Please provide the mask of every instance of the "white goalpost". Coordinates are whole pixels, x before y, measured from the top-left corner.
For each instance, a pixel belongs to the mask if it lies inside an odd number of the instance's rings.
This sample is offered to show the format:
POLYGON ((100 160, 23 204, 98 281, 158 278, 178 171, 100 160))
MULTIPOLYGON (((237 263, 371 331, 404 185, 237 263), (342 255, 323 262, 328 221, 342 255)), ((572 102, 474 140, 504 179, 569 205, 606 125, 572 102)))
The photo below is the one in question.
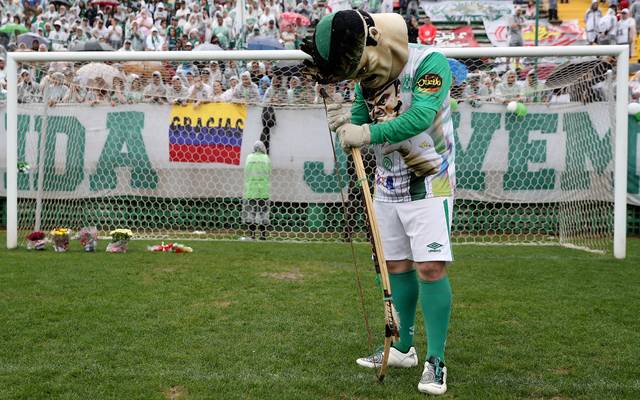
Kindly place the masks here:
MULTIPOLYGON (((121 227, 129 227, 143 239, 236 239, 245 235, 248 226, 243 213, 243 163, 256 140, 267 140, 273 165, 268 236, 271 240, 336 241, 351 233, 366 241, 361 205, 351 197, 352 187, 340 187, 337 182, 347 182, 353 166, 338 148, 338 164, 333 159, 322 102, 294 64, 309 57, 300 51, 131 52, 7 52, 6 63, 7 83, 6 128, 5 183, 7 223, 7 248, 15 248, 29 231, 95 226, 102 232, 121 227), (197 71, 215 72, 207 64, 216 60, 227 84, 235 74, 222 73, 242 65, 253 72, 269 71, 269 82, 257 81, 261 98, 197 104, 149 96, 133 89, 138 78, 149 83, 159 70, 168 87, 175 79, 192 86, 192 79, 205 80, 197 71), (75 97, 100 98, 100 88, 114 91, 119 84, 135 93, 121 101, 51 103, 44 82, 37 101, 25 101, 19 85, 22 73, 40 76, 49 86, 53 71, 74 72, 91 63, 106 63, 123 74, 109 77, 106 86, 103 77, 64 82, 75 97), (344 215, 339 193, 348 194, 350 215, 344 215), (28 172, 18 172, 18 164, 26 161, 33 166, 28 172)), ((453 233, 455 243, 561 245, 625 258, 627 220, 628 46, 572 46, 566 47, 443 48, 437 50, 464 67, 466 80, 456 83, 455 105, 457 202, 453 233), (518 68, 523 93, 518 99, 529 111, 518 115, 506 109, 509 101, 495 85, 514 59, 525 64, 518 68)), ((353 88, 347 83, 331 88, 330 93, 348 99, 353 88)))

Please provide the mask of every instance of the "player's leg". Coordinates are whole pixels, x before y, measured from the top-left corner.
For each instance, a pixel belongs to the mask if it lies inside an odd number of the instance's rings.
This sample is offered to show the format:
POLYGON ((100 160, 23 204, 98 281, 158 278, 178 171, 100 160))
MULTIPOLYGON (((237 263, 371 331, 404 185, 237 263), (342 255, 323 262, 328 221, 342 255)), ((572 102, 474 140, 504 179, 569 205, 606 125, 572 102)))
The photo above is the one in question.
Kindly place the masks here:
POLYGON ((404 353, 408 352, 412 348, 415 326, 414 328, 419 291, 418 279, 412 260, 400 260, 398 261, 388 261, 387 263, 394 307, 398 315, 399 341, 393 344, 393 347, 404 353))
POLYGON ((451 289, 446 269, 446 264, 442 261, 433 261, 431 262, 417 262, 416 266, 418 270, 420 291, 419 299, 424 315, 424 320, 428 346, 426 359, 437 358, 444 362, 445 358, 444 353, 452 300, 451 289))
POLYGON ((419 273, 420 287, 420 302, 423 313, 425 329, 427 340, 427 354, 422 377, 418 385, 420 391, 431 394, 443 394, 447 391, 446 379, 447 369, 445 365, 445 349, 452 302, 452 293, 446 269, 445 262, 441 261, 415 263, 419 273))
POLYGON ((247 239, 255 239, 256 222, 255 209, 255 200, 251 199, 244 199, 242 203, 242 218, 244 223, 245 223, 248 234, 247 239))
POLYGON ((258 200, 256 217, 256 221, 258 225, 259 235, 259 240, 266 240, 266 235, 267 227, 270 222, 270 201, 263 199, 258 200))
POLYGON ((399 214, 411 243, 412 253, 418 273, 419 285, 419 302, 423 311, 425 330, 427 338, 427 350, 425 366, 422 378, 418 387, 420 391, 432 394, 443 394, 446 390, 445 347, 451 310, 452 298, 451 288, 446 269, 446 263, 452 261, 452 257, 450 241, 450 226, 453 198, 442 197, 422 200, 403 204, 399 214))
MULTIPOLYGON (((406 235, 396 211, 397 204, 380 202, 375 201, 374 205, 382 239, 383 248, 388 267, 394 307, 396 312, 399 329, 400 340, 393 344, 389 357, 388 365, 392 367, 413 367, 418 364, 418 360, 413 343, 414 326, 418 294, 418 283, 413 263, 410 259, 411 251, 409 239, 406 235)), ((380 366, 382 358, 382 351, 378 350, 368 357, 358 358, 357 363, 363 367, 375 368, 380 366)))

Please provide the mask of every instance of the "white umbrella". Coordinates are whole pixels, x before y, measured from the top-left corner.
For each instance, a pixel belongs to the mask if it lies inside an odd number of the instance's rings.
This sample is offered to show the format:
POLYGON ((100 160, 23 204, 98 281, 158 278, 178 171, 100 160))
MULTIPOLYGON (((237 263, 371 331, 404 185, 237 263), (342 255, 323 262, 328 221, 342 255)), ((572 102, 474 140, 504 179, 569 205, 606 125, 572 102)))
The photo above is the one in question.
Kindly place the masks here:
POLYGON ((81 67, 76 73, 80 84, 88 84, 92 80, 99 78, 103 79, 109 87, 113 87, 113 79, 117 77, 124 80, 123 74, 119 70, 112 66, 102 63, 90 63, 81 67))
POLYGON ((29 48, 31 48, 33 41, 37 41, 39 45, 43 44, 47 45, 49 44, 49 40, 48 39, 34 33, 29 32, 19 35, 17 38, 17 43, 19 44, 23 43, 29 48))
POLYGON ((204 43, 199 45, 198 45, 192 50, 195 51, 218 51, 223 50, 220 46, 213 44, 208 43, 204 43))

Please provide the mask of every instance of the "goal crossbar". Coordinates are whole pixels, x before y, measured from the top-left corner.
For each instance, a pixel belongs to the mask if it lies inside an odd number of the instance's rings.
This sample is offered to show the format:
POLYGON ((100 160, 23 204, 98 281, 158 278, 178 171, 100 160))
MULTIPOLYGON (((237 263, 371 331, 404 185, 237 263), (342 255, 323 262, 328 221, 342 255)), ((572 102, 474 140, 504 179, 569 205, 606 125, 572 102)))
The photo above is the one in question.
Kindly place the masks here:
MULTIPOLYGON (((6 167, 7 221, 7 248, 16 248, 18 244, 18 232, 17 125, 18 104, 17 100, 18 70, 18 63, 22 62, 91 61, 168 61, 255 60, 303 60, 311 58, 305 53, 298 50, 259 50, 257 51, 143 52, 19 52, 7 53, 6 61, 7 83, 6 167)), ((616 57, 616 122, 614 153, 614 231, 613 255, 617 258, 624 258, 626 254, 626 212, 628 124, 624 122, 627 118, 629 58, 629 47, 624 45, 607 45, 601 46, 532 47, 438 48, 447 57, 481 58, 490 57, 558 57, 609 56, 616 57)))

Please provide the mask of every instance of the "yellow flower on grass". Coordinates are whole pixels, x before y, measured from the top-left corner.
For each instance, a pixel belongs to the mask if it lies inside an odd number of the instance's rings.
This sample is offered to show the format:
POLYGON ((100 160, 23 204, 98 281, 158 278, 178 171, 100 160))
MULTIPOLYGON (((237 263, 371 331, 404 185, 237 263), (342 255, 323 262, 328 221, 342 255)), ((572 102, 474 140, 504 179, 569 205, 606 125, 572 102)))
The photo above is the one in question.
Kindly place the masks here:
POLYGON ((128 238, 134 237, 133 236, 133 232, 129 229, 124 229, 120 228, 112 231, 110 233, 111 236, 118 235, 125 236, 128 238))

